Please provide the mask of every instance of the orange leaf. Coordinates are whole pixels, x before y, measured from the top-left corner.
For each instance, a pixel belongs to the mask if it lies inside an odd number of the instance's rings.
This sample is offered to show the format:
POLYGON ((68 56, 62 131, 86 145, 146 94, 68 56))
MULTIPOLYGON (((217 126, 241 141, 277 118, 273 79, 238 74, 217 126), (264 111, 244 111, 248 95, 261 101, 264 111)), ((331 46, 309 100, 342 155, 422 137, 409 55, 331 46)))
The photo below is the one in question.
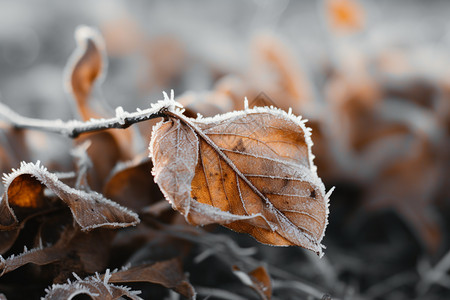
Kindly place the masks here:
POLYGON ((46 300, 69 299, 79 298, 97 300, 111 300, 127 298, 126 299, 138 300, 143 299, 137 295, 141 293, 138 291, 133 291, 129 288, 125 286, 117 286, 107 282, 110 275, 108 269, 107 278, 101 279, 99 275, 89 277, 82 279, 75 274, 74 275, 77 280, 73 282, 69 282, 64 284, 53 284, 50 288, 46 289, 46 295, 42 299, 46 300))
POLYGON ((328 0, 326 3, 326 10, 329 21, 332 28, 337 31, 354 31, 359 29, 363 27, 364 21, 364 11, 363 9, 356 0, 328 0))
POLYGON ((121 205, 131 209, 136 212, 140 212, 142 208, 163 199, 163 197, 158 187, 154 182, 152 176, 149 176, 149 170, 152 166, 151 160, 146 156, 136 156, 134 160, 123 163, 117 165, 111 173, 106 183, 103 188, 103 194, 108 198, 121 205))
POLYGON ((105 65, 104 42, 101 36, 98 32, 91 28, 85 26, 78 28, 75 34, 75 37, 77 41, 78 47, 72 55, 66 68, 67 86, 74 97, 82 118, 86 120, 93 118, 100 116, 90 108, 88 101, 95 81, 99 79, 103 72, 105 65))
POLYGON ((270 276, 264 266, 257 267, 257 268, 247 273, 241 270, 236 266, 234 266, 233 269, 234 274, 240 278, 242 282, 246 284, 255 290, 263 300, 270 300, 272 296, 272 286, 270 276))
POLYGON ((248 233, 262 243, 281 246, 297 245, 321 254, 322 250, 321 242, 327 222, 328 208, 328 196, 312 162, 310 132, 299 118, 280 110, 265 108, 254 108, 205 119, 189 119, 175 113, 170 114, 174 118, 155 126, 150 147, 154 166, 153 171, 156 180, 166 198, 176 210, 180 211, 190 223, 198 225, 218 223, 236 231, 248 233))
MULTIPOLYGON (((92 91, 96 82, 100 81, 106 67, 106 58, 104 41, 100 33, 94 29, 86 26, 83 26, 76 29, 75 36, 78 46, 72 55, 69 62, 66 67, 66 75, 67 87, 74 97, 77 107, 82 119, 86 121, 95 118, 101 118, 107 115, 106 110, 102 104, 95 97, 91 97, 92 91)), ((89 175, 89 182, 94 190, 100 191, 106 178, 118 160, 129 160, 132 156, 132 132, 127 131, 113 131, 93 133, 87 134, 77 140, 78 144, 86 140, 91 140, 91 145, 87 151, 93 163, 93 167, 89 175)))
POLYGON ((87 192, 71 188, 59 180, 56 175, 49 172, 37 162, 37 164, 29 163, 22 163, 20 169, 16 170, 12 173, 4 176, 5 188, 5 192, 0 202, 0 228, 4 230, 14 230, 28 216, 43 208, 57 207, 58 204, 53 203, 50 197, 45 197, 43 192, 45 188, 55 195, 70 208, 71 212, 76 223, 80 225, 83 230, 89 230, 100 227, 114 228, 132 226, 138 224, 139 220, 137 215, 116 203, 105 198, 100 194, 93 192, 87 192))
POLYGON ((175 259, 160 261, 150 265, 146 264, 133 267, 127 270, 123 270, 111 274, 109 281, 113 283, 142 282, 147 282, 159 284, 174 290, 179 293, 188 298, 193 298, 195 294, 194 288, 192 286, 187 280, 185 275, 183 272, 179 259, 175 259))

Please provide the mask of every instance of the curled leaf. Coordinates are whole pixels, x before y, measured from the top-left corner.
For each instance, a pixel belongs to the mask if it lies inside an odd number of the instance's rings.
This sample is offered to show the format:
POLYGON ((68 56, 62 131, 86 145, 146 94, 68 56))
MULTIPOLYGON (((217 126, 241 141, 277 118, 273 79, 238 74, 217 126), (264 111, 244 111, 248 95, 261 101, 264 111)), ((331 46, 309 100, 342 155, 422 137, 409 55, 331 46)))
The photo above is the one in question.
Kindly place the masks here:
MULTIPOLYGON (((66 67, 66 82, 67 88, 73 96, 77 108, 82 119, 86 121, 95 118, 101 118, 106 116, 110 113, 103 103, 91 95, 97 82, 101 80, 107 63, 105 49, 105 43, 100 33, 93 28, 86 26, 79 26, 75 33, 75 37, 78 47, 73 53, 66 67)), ((78 144, 90 139, 91 144, 87 152, 93 163, 93 168, 90 169, 88 176, 90 185, 94 190, 101 191, 104 181, 115 165, 117 161, 130 159, 132 155, 130 144, 132 144, 132 136, 130 130, 120 131, 116 131, 95 133, 87 134, 77 140, 78 144)))
POLYGON ((151 160, 146 156, 138 156, 131 161, 118 164, 111 173, 103 189, 103 194, 108 198, 138 213, 143 208, 159 200, 164 199, 158 187, 154 182, 152 176, 150 176, 149 171, 152 166, 151 160))
MULTIPOLYGON (((32 264, 41 266, 50 264, 54 264, 51 270, 54 272, 54 282, 63 281, 73 272, 92 273, 104 269, 109 256, 108 253, 111 241, 114 236, 114 232, 110 230, 98 229, 88 232, 82 232, 78 226, 74 226, 67 214, 59 214, 57 221, 48 219, 48 224, 43 224, 44 227, 53 227, 51 228, 41 228, 36 243, 32 249, 28 249, 24 245, 24 251, 18 255, 13 254, 6 258, 0 257, 0 276, 15 270, 27 264, 32 264), (50 236, 54 236, 54 240, 50 239, 50 236)), ((48 269, 43 271, 46 276, 50 275, 48 269)))
POLYGON ((26 264, 31 263, 38 265, 43 265, 51 263, 56 261, 60 259, 67 254, 56 248, 51 247, 46 249, 37 248, 29 250, 25 249, 25 251, 18 255, 13 255, 5 259, 0 256, 0 276, 10 272, 26 264))
POLYGON ((55 195, 70 208, 72 214, 75 221, 81 226, 82 230, 90 230, 99 227, 116 228, 136 225, 139 221, 138 216, 134 213, 123 207, 105 198, 100 194, 93 192, 87 192, 71 188, 59 180, 56 175, 49 172, 39 162, 35 164, 31 163, 22 163, 20 168, 14 171, 10 174, 4 176, 5 192, 0 203, 0 229, 7 230, 11 230, 16 228, 24 218, 33 213, 57 205, 51 201, 51 197, 47 197, 44 192, 49 191, 55 195))
POLYGON ((73 282, 69 282, 65 284, 54 284, 49 288, 45 290, 46 294, 43 300, 72 299, 79 295, 84 295, 94 300, 106 300, 123 299, 124 296, 128 299, 136 300, 143 299, 139 297, 140 291, 133 291, 127 287, 114 285, 108 282, 110 275, 108 271, 102 279, 99 274, 83 279, 74 274, 77 280, 73 282))
POLYGON ((93 110, 89 106, 88 100, 92 90, 94 82, 100 78, 106 63, 103 37, 94 29, 86 26, 81 26, 75 31, 75 36, 78 46, 76 50, 72 55, 66 68, 66 74, 67 88, 73 95, 75 99, 80 113, 83 119, 87 120, 94 117, 98 117, 98 114, 93 110))
POLYGON ((241 270, 236 266, 234 266, 233 269, 234 274, 245 284, 249 286, 254 289, 263 300, 270 300, 272 295, 272 288, 270 276, 265 267, 261 266, 247 273, 241 270))
POLYGON ((268 108, 254 108, 209 118, 192 120, 174 113, 172 118, 154 127, 150 148, 154 166, 153 173, 157 182, 166 198, 176 210, 180 211, 190 223, 197 225, 217 223, 236 231, 248 233, 262 243, 281 246, 298 245, 322 255, 321 241, 324 235, 328 213, 328 196, 312 161, 310 132, 299 118, 280 110, 268 108))
POLYGON ((192 298, 196 295, 193 287, 187 280, 185 275, 182 270, 180 261, 177 259, 171 259, 169 260, 161 261, 154 264, 149 264, 132 267, 133 268, 112 273, 109 281, 115 283, 119 282, 123 283, 130 282, 148 282, 162 285, 175 291, 188 298, 192 298))
POLYGON ((365 20, 365 15, 363 7, 355 0, 328 0, 325 2, 326 10, 326 16, 328 20, 330 26, 333 31, 338 33, 341 32, 354 32, 363 28, 365 20))

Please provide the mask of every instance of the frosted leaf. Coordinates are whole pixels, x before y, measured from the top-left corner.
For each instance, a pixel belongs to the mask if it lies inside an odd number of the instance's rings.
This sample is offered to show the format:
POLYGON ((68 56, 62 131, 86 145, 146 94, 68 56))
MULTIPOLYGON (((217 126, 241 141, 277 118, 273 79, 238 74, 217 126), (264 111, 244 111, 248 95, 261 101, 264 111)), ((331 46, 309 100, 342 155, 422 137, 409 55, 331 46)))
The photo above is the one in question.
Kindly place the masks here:
POLYGON ((104 70, 107 64, 106 59, 105 47, 103 39, 100 33, 93 28, 86 26, 79 26, 75 33, 75 38, 78 46, 70 58, 65 70, 65 82, 66 90, 74 95, 81 117, 85 120, 95 117, 97 118, 101 116, 94 110, 90 106, 89 100, 95 81, 103 78, 104 70))
POLYGON ((103 280, 99 275, 89 277, 82 279, 74 274, 77 280, 73 282, 69 282, 65 284, 54 284, 49 288, 45 290, 46 294, 41 300, 72 299, 78 295, 85 295, 94 300, 106 300, 123 299, 124 296, 130 299, 137 300, 143 299, 138 296, 141 291, 133 291, 129 288, 125 286, 119 286, 109 283, 106 275, 103 280))
POLYGON ((36 164, 30 163, 22 163, 20 168, 8 175, 4 175, 3 179, 5 187, 5 192, 0 203, 0 228, 9 230, 15 229, 31 210, 41 210, 55 205, 51 200, 44 195, 44 190, 48 189, 69 207, 74 219, 83 230, 90 230, 99 227, 103 227, 112 228, 134 226, 140 221, 136 214, 112 201, 105 198, 100 194, 95 192, 87 192, 72 188, 60 181, 56 175, 49 172, 38 161, 36 164))
POLYGON ((144 154, 142 155, 137 155, 133 160, 125 162, 118 163, 108 177, 104 186, 103 187, 103 195, 108 198, 136 212, 141 211, 143 207, 145 207, 164 198, 149 171, 152 167, 152 161, 144 154))
POLYGON ((5 259, 0 255, 0 276, 12 271, 26 264, 31 263, 38 265, 45 265, 59 260, 64 257, 67 253, 59 248, 57 247, 47 247, 45 248, 41 247, 35 248, 28 250, 25 246, 22 254, 16 255, 12 255, 5 259))
POLYGON ((236 231, 248 233, 262 243, 281 246, 298 245, 322 254, 321 242, 327 223, 329 194, 325 193, 324 185, 318 176, 313 162, 311 134, 305 125, 305 121, 291 114, 278 109, 265 107, 233 112, 210 118, 191 119, 174 113, 169 114, 172 118, 154 127, 150 148, 151 156, 154 164, 153 173, 156 181, 172 206, 183 214, 188 222, 198 225, 218 223, 236 231))
POLYGON ((241 270, 236 266, 233 267, 233 273, 246 285, 252 288, 257 292, 261 299, 266 300, 271 299, 272 293, 272 289, 271 280, 268 272, 265 267, 261 266, 249 272, 245 272, 241 270))
POLYGON ((195 299, 195 293, 194 289, 187 279, 182 269, 181 262, 177 259, 174 258, 169 260, 161 261, 151 264, 147 264, 136 266, 115 272, 111 273, 109 278, 109 282, 117 283, 142 282, 147 282, 159 284, 165 287, 173 290, 190 299, 195 299))

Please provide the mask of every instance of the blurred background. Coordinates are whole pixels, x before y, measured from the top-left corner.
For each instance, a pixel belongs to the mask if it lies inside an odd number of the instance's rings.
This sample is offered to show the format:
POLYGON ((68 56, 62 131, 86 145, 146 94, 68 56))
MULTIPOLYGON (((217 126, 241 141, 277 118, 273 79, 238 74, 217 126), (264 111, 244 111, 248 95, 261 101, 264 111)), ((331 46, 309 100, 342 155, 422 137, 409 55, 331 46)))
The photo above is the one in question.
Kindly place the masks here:
MULTIPOLYGON (((326 255, 321 260, 300 249, 261 246, 250 238, 222 229, 215 229, 222 234, 230 235, 242 245, 255 247, 260 260, 296 275, 297 281, 337 299, 445 299, 450 296, 450 238, 449 140, 450 130, 450 2, 433 0, 379 0, 375 1, 337 0, 309 1, 101 1, 0 1, 0 100, 25 116, 66 120, 77 118, 70 95, 65 89, 64 72, 68 59, 76 46, 74 31, 80 24, 98 28, 104 38, 108 63, 107 70, 91 95, 113 109, 119 105, 130 111, 146 107, 162 97, 161 91, 174 89, 175 95, 194 114, 212 115, 243 107, 244 96, 248 97, 250 105, 273 105, 286 110, 291 107, 294 113, 310 120, 308 125, 313 128, 313 151, 319 175, 327 188, 336 187, 330 201, 330 221, 324 241, 326 255)), ((280 300, 311 296, 303 286, 293 285, 284 290, 282 283, 275 294, 280 300)))

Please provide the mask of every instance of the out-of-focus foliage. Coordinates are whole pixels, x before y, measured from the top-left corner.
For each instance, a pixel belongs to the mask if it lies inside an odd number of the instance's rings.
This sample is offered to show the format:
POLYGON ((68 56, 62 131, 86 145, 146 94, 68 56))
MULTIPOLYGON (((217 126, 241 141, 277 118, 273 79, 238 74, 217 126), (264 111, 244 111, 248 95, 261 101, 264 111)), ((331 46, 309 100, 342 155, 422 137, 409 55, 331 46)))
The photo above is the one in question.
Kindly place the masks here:
POLYGON ((194 228, 168 205, 150 173, 152 165, 146 154, 154 119, 123 131, 113 130, 83 135, 74 141, 29 130, 17 130, 0 120, 0 171, 7 173, 19 169, 6 179, 0 210, 1 298, 16 299, 23 295, 34 298, 81 293, 96 299, 115 299, 122 296, 160 299, 193 296, 195 288, 198 299, 293 299, 310 296, 320 300, 327 293, 334 299, 440 299, 448 297, 450 213, 449 171, 450 167, 450 41, 448 17, 450 6, 446 1, 386 1, 326 0, 322 1, 294 1, 226 2, 210 1, 174 3, 166 1, 124 3, 119 1, 80 1, 48 5, 40 1, 0 2, 0 100, 26 116, 83 120, 114 115, 114 107, 121 106, 128 110, 149 107, 149 99, 157 99, 163 89, 174 89, 187 117, 210 116, 243 108, 246 96, 250 107, 271 105, 309 119, 318 173, 327 188, 337 187, 330 202, 330 221, 323 241, 325 256, 320 260, 299 248, 274 248, 260 244, 249 237, 216 227, 194 228), (71 37, 79 23, 97 26, 98 32, 85 31, 78 46, 71 37), (40 161, 48 170, 32 164, 20 166, 21 161, 40 161), (140 225, 126 227, 135 224, 139 214, 140 225))

